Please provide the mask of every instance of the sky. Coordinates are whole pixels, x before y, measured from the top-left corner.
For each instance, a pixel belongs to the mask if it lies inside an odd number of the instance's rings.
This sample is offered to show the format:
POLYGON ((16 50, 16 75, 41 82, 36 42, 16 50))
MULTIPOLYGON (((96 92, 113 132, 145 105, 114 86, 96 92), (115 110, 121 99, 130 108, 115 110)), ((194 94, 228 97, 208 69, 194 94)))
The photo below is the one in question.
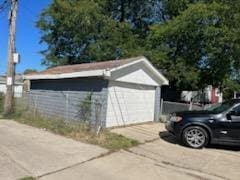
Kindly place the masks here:
MULTIPOLYGON (((51 0, 42 0, 38 1, 34 0, 19 0, 19 4, 17 20, 16 35, 16 48, 17 52, 21 55, 21 60, 20 64, 17 64, 16 69, 16 73, 22 73, 26 69, 33 69, 42 70, 46 68, 45 66, 41 65, 41 62, 44 57, 38 52, 45 49, 46 45, 39 43, 41 37, 41 33, 35 24, 42 10, 47 7, 51 2, 51 0)), ((0 13, 0 73, 1 75, 6 73, 7 63, 7 58, 8 36, 8 29, 9 31, 8 22, 8 8, 6 10, 0 13)), ((3 0, 0 0, 0 4, 2 4, 3 0)))

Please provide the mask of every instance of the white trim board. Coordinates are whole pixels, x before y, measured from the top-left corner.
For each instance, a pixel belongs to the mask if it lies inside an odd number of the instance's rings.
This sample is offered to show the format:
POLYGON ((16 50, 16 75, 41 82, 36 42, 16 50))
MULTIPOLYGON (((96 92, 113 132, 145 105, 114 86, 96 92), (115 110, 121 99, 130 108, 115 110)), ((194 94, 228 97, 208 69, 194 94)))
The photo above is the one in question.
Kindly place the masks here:
POLYGON ((32 80, 43 79, 59 79, 72 78, 83 77, 87 77, 104 76, 108 76, 106 75, 105 75, 105 71, 103 70, 93 70, 89 71, 86 71, 70 73, 56 74, 37 75, 26 75, 25 74, 24 79, 32 80))

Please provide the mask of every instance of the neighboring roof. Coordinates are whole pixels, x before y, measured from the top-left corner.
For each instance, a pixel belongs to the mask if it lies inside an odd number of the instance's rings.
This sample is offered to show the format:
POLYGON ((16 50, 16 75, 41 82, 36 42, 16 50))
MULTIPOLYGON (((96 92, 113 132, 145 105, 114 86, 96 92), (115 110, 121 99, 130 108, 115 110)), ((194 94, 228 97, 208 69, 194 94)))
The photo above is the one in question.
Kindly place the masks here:
POLYGON ((43 79, 60 79, 67 78, 86 77, 95 77, 99 76, 106 77, 111 77, 111 72, 118 70, 127 66, 129 66, 142 61, 150 69, 152 73, 158 77, 162 81, 164 85, 168 85, 168 80, 156 69, 153 66, 144 56, 139 56, 139 57, 117 60, 88 63, 78 64, 74 65, 70 65, 60 66, 48 69, 44 71, 39 72, 35 72, 28 74, 24 75, 24 79, 34 80, 43 79))
MULTIPOLYGON (((21 74, 17 74, 16 76, 15 74, 15 84, 18 85, 22 85, 23 83, 23 76, 21 74)), ((4 75, 0 76, 0 84, 6 84, 6 77, 7 76, 4 75)))

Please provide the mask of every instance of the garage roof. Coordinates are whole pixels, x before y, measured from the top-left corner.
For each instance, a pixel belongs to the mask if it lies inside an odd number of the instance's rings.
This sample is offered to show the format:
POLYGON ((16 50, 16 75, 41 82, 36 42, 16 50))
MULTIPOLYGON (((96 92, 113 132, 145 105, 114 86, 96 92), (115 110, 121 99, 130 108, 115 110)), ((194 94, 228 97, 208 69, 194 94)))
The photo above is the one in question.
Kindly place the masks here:
POLYGON ((87 71, 91 70, 95 70, 112 69, 121 66, 140 59, 142 57, 134 57, 136 58, 132 58, 119 60, 105 61, 101 62, 87 63, 72 65, 67 65, 54 67, 40 72, 34 72, 28 75, 39 75, 56 74, 69 73, 87 71))
POLYGON ((161 79, 162 84, 168 85, 168 81, 159 71, 155 69, 151 63, 144 56, 141 56, 137 57, 118 60, 106 61, 90 63, 87 63, 72 65, 59 66, 52 68, 39 72, 34 72, 30 74, 24 75, 24 79, 34 80, 41 79, 62 79, 67 78, 88 77, 95 77, 100 76, 107 77, 111 77, 111 72, 113 72, 120 69, 128 66, 133 65, 136 63, 143 62, 152 72, 156 76, 161 79))

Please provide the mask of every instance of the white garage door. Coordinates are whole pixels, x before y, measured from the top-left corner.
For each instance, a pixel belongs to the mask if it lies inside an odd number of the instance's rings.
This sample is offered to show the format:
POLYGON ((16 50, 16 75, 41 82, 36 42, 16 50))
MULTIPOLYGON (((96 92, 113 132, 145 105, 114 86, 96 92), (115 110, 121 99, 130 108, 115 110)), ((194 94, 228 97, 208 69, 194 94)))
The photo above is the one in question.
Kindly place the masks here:
POLYGON ((154 119, 155 92, 155 87, 151 86, 147 86, 131 84, 110 81, 109 86, 108 96, 108 100, 106 122, 106 127, 121 126, 131 124, 146 122, 153 121, 154 119))

